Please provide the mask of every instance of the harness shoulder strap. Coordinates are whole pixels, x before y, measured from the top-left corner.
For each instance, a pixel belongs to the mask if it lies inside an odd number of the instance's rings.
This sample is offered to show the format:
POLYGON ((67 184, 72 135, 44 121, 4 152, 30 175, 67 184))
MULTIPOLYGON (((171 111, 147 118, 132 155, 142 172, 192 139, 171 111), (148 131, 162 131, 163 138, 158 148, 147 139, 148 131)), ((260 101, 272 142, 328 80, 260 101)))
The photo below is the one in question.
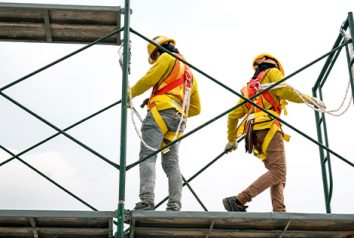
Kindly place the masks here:
POLYGON ((176 80, 170 83, 164 87, 159 90, 158 90, 153 94, 156 95, 161 95, 166 93, 179 86, 183 84, 185 80, 184 77, 185 79, 185 74, 184 74, 176 80))
MULTIPOLYGON (((176 59, 175 64, 169 75, 163 81, 163 82, 168 84, 159 89, 160 84, 155 86, 153 91, 151 97, 168 93, 168 92, 181 85, 185 83, 186 87, 190 87, 191 85, 192 78, 192 74, 187 65, 186 65, 182 62, 176 59)), ((178 56, 182 57, 181 55, 178 56)))
MULTIPOLYGON (((260 72, 255 79, 251 79, 247 84, 245 87, 243 87, 241 91, 244 96, 248 98, 250 98, 254 96, 257 93, 259 85, 260 85, 264 77, 268 71, 269 70, 265 70, 260 72)), ((248 109, 250 109, 252 108, 252 104, 248 102, 245 104, 248 109)))

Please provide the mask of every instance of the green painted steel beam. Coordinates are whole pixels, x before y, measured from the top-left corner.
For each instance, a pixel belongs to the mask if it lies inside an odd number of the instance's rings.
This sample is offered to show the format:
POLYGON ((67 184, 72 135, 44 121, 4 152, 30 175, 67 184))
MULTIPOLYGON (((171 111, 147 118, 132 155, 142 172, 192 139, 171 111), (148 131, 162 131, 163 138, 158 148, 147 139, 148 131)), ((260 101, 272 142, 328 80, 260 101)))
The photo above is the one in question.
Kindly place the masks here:
MULTIPOLYGON (((332 52, 328 57, 319 75, 317 80, 312 88, 313 96, 317 97, 318 93, 320 96, 320 100, 323 97, 322 90, 329 75, 339 55, 342 48, 338 48, 345 45, 347 49, 348 47, 349 41, 345 42, 343 35, 339 34, 332 48, 332 52)), ((331 202, 333 191, 333 176, 332 171, 331 160, 329 151, 319 145, 320 162, 323 187, 325 202, 326 212, 331 214, 331 202)), ((326 147, 329 147, 329 143, 328 132, 326 124, 325 115, 315 111, 315 118, 316 122, 317 134, 318 139, 321 144, 325 143, 326 147)), ((350 12, 347 19, 341 27, 345 30, 349 27, 353 39, 354 31, 350 28, 353 27, 353 20, 352 13, 350 12)), ((348 62, 349 68, 350 80, 352 87, 352 95, 354 92, 353 81, 353 77, 350 71, 349 55, 348 58, 348 62)), ((353 163, 348 161, 347 163, 353 167, 353 163)))
POLYGON ((28 113, 34 117, 41 121, 48 126, 55 130, 69 139, 79 145, 83 148, 87 150, 113 166, 119 168, 119 166, 102 155, 85 144, 81 142, 75 138, 59 128, 47 120, 32 111, 26 107, 2 92, 0 92, 0 95, 5 98, 9 101, 28 113))
MULTIPOLYGON (((18 153, 14 155, 8 159, 0 163, 0 167, 11 161, 17 157, 22 155, 47 142, 61 134, 61 132, 58 132, 29 147, 21 152, 18 153)), ((109 109, 117 105, 122 101, 120 100, 116 102, 92 114, 84 118, 62 130, 63 131, 65 132, 75 127, 92 118, 109 109)), ((115 164, 112 166, 118 169, 119 169, 119 165, 115 164)))
POLYGON ((0 148, 6 152, 13 156, 17 159, 22 163, 47 180, 74 198, 86 206, 95 211, 97 211, 97 209, 82 199, 71 192, 49 177, 22 159, 18 156, 17 156, 9 150, 4 147, 0 145, 0 148))
MULTIPOLYGON (((353 14, 354 13, 350 12, 348 14, 348 24, 350 32, 351 38, 351 42, 353 50, 354 50, 354 23, 353 14)), ((352 95, 354 95, 354 58, 349 61, 349 69, 350 79, 352 91, 352 95)), ((354 103, 354 96, 353 99, 353 105, 354 103)))
POLYGON ((125 6, 123 10, 124 18, 124 23, 123 56, 123 61, 122 72, 123 70, 122 79, 122 89, 121 120, 120 146, 120 159, 119 182, 118 207, 117 218, 118 219, 117 232, 116 236, 119 238, 124 238, 124 224, 125 216, 124 212, 125 202, 125 192, 126 170, 126 163, 127 131, 127 98, 128 82, 130 55, 130 48, 129 50, 130 42, 130 15, 131 11, 130 6, 130 0, 125 0, 125 6))
POLYGON ((120 29, 114 30, 114 31, 99 38, 91 43, 84 46, 54 61, 36 70, 31 73, 24 76, 15 81, 4 86, 0 88, 0 92, 17 84, 41 72, 65 60, 89 48, 95 45, 105 39, 115 34, 119 33, 124 29, 122 28, 120 29))

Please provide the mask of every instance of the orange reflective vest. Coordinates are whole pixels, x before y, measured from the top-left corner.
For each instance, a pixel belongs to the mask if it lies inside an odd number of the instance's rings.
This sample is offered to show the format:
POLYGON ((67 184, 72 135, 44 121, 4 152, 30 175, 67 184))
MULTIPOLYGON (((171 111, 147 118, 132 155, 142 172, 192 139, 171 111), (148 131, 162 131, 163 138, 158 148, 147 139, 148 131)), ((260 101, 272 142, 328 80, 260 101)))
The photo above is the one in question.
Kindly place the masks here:
MULTIPOLYGON (((267 91, 261 94, 252 100, 255 104, 276 116, 279 117, 283 108, 286 104, 286 101, 280 100, 278 98, 274 99, 272 95, 267 91), (264 99, 271 105, 271 108, 264 108, 264 99)), ((248 110, 248 114, 240 125, 237 130, 237 136, 238 136, 248 133, 247 127, 248 129, 250 124, 252 127, 256 124, 265 123, 269 123, 269 120, 264 121, 260 120, 256 120, 269 115, 269 114, 252 105, 252 104, 248 102, 245 104, 248 110)), ((283 135, 283 139, 288 141, 291 137, 283 133, 281 129, 281 122, 275 119, 271 119, 273 123, 268 132, 263 142, 261 151, 259 151, 253 147, 253 153, 262 160, 266 158, 266 151, 269 144, 274 135, 277 131, 281 131, 283 135)), ((246 86, 241 89, 241 93, 247 98, 253 97, 256 93, 260 92, 259 87, 263 79, 269 70, 269 69, 260 72, 255 79, 251 79, 246 86)))

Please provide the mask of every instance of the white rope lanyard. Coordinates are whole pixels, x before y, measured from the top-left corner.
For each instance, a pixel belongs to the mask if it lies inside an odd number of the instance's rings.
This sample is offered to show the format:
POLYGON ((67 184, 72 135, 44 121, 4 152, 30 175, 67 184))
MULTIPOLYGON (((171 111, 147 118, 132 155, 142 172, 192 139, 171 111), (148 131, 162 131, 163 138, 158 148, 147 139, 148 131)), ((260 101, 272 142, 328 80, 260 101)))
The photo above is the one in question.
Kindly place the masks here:
MULTIPOLYGON (((174 136, 173 141, 177 139, 180 129, 182 125, 183 121, 185 121, 185 125, 187 120, 190 102, 190 93, 191 89, 186 87, 184 101, 183 101, 181 118, 180 119, 177 129, 174 136)), ((143 121, 140 115, 135 108, 133 104, 131 98, 132 100, 131 90, 129 90, 129 97, 131 112, 131 116, 134 127, 135 130, 141 141, 144 145, 144 146, 153 151, 159 150, 156 148, 154 148, 146 143, 143 138, 137 126, 137 124, 135 120, 135 115, 139 119, 142 124, 142 120, 143 121)), ((129 84, 128 87, 130 89, 129 84)))
POLYGON ((134 128, 137 134, 140 139, 140 140, 144 146, 153 151, 159 150, 158 149, 151 146, 147 144, 144 140, 142 136, 135 120, 135 116, 138 117, 138 118, 142 124, 143 121, 140 115, 136 109, 135 108, 132 102, 132 96, 131 91, 129 86, 128 84, 129 92, 129 98, 131 110, 130 109, 131 113, 132 122, 134 126, 134 128))
MULTIPOLYGON (((132 101, 132 96, 130 88, 129 79, 128 80, 128 86, 127 84, 129 94, 128 95, 128 105, 127 105, 131 110, 130 109, 131 113, 132 122, 134 126, 134 128, 141 142, 148 148, 153 151, 156 151, 157 149, 150 146, 144 141, 140 132, 137 126, 137 124, 135 120, 135 115, 141 122, 143 121, 140 115, 135 108, 132 101)), ((122 46, 121 46, 118 51, 119 59, 119 63, 122 69, 123 67, 123 63, 122 46)), ((131 55, 131 42, 129 42, 129 55, 128 70, 128 74, 130 74, 130 67, 131 61, 130 63, 131 55)))
MULTIPOLYGON (((300 91, 297 90, 286 84, 280 84, 270 89, 270 90, 282 88, 287 87, 293 89, 306 105, 312 109, 319 112, 324 113, 330 114, 330 115, 339 117, 340 116, 347 112, 350 107, 352 98, 353 96, 354 95, 350 94, 350 100, 348 100, 348 104, 345 109, 341 112, 337 113, 339 111, 343 108, 344 104, 348 97, 348 93, 350 88, 350 82, 348 82, 348 83, 344 97, 340 105, 337 109, 331 110, 327 110, 320 104, 315 100, 313 100, 310 96, 309 101, 310 99, 311 103, 308 102, 300 91)), ((259 86, 259 90, 263 90, 270 87, 276 83, 268 83, 266 84, 260 84, 259 86)), ((352 70, 353 72, 353 67, 352 70)))
POLYGON ((186 75, 188 81, 189 79, 189 87, 185 82, 185 92, 182 107, 182 114, 176 132, 174 136, 173 141, 177 139, 180 129, 184 120, 185 124, 185 128, 186 126, 188 115, 190 104, 190 99, 192 84, 192 79, 189 73, 187 71, 186 75))

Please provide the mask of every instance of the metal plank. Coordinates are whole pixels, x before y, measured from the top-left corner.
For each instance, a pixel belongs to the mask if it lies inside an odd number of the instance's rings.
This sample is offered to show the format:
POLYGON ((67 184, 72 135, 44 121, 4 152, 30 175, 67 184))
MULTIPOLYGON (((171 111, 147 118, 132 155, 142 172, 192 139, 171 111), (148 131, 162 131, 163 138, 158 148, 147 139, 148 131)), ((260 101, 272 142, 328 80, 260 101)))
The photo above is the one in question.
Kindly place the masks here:
POLYGON ((265 213, 209 212, 176 212, 132 211, 130 215, 130 223, 133 227, 130 237, 144 238, 175 237, 220 237, 299 237, 354 237, 354 214, 319 214, 297 213, 265 213), (213 224, 212 229, 210 224, 213 224))
POLYGON ((11 210, 3 209, 5 210, 0 210, 0 218, 3 217, 16 217, 14 218, 21 217, 23 218, 28 217, 40 217, 44 218, 47 217, 54 218, 52 217, 61 218, 66 218, 70 217, 81 218, 110 218, 114 215, 113 211, 84 211, 78 210, 80 211, 66 210, 11 210))
POLYGON ((80 211, 59 211, 27 210, 0 210, 0 238, 6 237, 9 238, 13 237, 22 238, 31 238, 35 237, 44 238, 48 237, 75 238, 80 238, 84 237, 91 238, 102 238, 113 237, 113 231, 112 226, 114 212, 80 211))
MULTIPOLYGON (((121 7, 115 7, 93 6, 71 5, 32 4, 0 3, 0 40, 7 41, 12 41, 60 43, 91 43, 102 36, 120 28, 120 23, 121 7)), ((120 34, 116 34, 100 43, 101 44, 112 44, 116 45, 121 43, 120 34)))
POLYGON ((37 227, 34 235, 32 227, 0 227, 0 237, 6 237, 10 236, 19 237, 31 237, 29 238, 47 236, 52 235, 49 237, 56 237, 62 235, 69 236, 73 238, 78 237, 103 237, 107 238, 111 232, 107 229, 99 229, 97 228, 93 229, 83 228, 51 227, 37 227))
MULTIPOLYGON (((205 237, 207 234, 209 238, 219 237, 220 238, 224 237, 231 238, 271 238, 278 237, 282 234, 282 230, 268 230, 264 231, 260 230, 240 230, 236 229, 220 230, 214 230, 209 233, 207 229, 192 228, 186 229, 171 228, 167 229, 158 229, 152 227, 148 228, 136 228, 134 238, 164 238, 168 237, 173 238, 190 238, 205 237)), ((344 237, 342 238, 352 237, 353 233, 346 231, 307 231, 306 233, 300 230, 298 231, 290 231, 285 233, 282 237, 285 238, 301 237, 304 238, 332 238, 334 237, 339 238, 344 237)))

